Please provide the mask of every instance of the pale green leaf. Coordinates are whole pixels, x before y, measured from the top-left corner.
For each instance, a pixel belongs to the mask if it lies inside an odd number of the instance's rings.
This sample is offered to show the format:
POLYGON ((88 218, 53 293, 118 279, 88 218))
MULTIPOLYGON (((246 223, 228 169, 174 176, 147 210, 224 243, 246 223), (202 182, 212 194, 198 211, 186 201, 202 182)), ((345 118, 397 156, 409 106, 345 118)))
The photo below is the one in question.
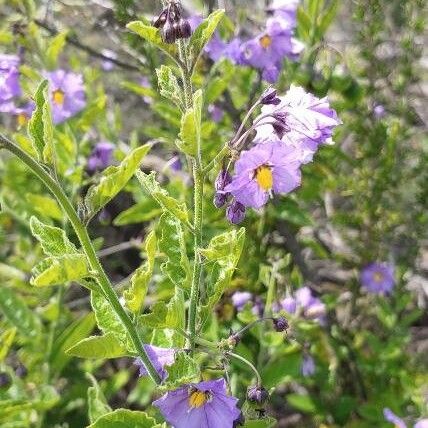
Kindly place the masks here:
POLYGON ((63 214, 61 209, 56 201, 52 198, 48 196, 27 193, 25 196, 28 201, 35 210, 40 214, 47 217, 57 220, 61 221, 63 218, 63 214))
POLYGON ((49 256, 61 256, 67 254, 72 254, 77 252, 76 247, 69 240, 63 230, 43 223, 33 216, 30 220, 30 227, 33 235, 40 243, 45 254, 49 256))
POLYGON ((155 419, 148 416, 145 412, 137 411, 133 411, 125 409, 118 409, 113 412, 104 415, 97 419, 96 422, 92 423, 88 428, 154 428, 158 425, 155 419))
POLYGON ((147 174, 141 171, 137 171, 136 175, 138 179, 147 193, 151 195, 158 203, 164 211, 168 212, 183 222, 188 222, 189 218, 187 206, 186 206, 185 202, 179 202, 174 198, 170 196, 166 190, 162 189, 156 179, 154 172, 147 174))
POLYGON ((187 256, 184 233, 180 222, 170 214, 164 213, 160 219, 157 228, 159 237, 159 250, 167 257, 167 261, 161 266, 161 269, 177 287, 184 289, 189 289, 191 280, 191 270, 189 261, 187 256))
POLYGON ((145 263, 141 267, 136 270, 131 279, 131 285, 129 290, 125 290, 124 296, 127 307, 134 313, 139 313, 143 304, 147 293, 148 287, 153 271, 157 242, 155 233, 151 231, 146 238, 145 247, 146 256, 147 258, 145 263))
POLYGON ((200 378, 200 365, 192 358, 182 351, 175 353, 175 360, 173 364, 165 367, 165 369, 168 374, 167 378, 162 385, 162 388, 169 390, 175 389, 184 384, 188 384, 193 382, 197 382, 200 378))
POLYGON ((34 112, 28 123, 28 132, 34 147, 40 160, 46 160, 53 145, 53 131, 52 118, 48 95, 48 81, 44 80, 39 85, 34 96, 34 100, 36 104, 36 107, 34 112))
POLYGON ((148 198, 134 205, 130 208, 126 210, 121 212, 114 220, 114 225, 119 226, 146 222, 158 217, 159 217, 162 212, 162 210, 159 206, 156 201, 149 197, 148 198))
POLYGON ((169 66, 162 65, 161 68, 157 69, 156 71, 160 93, 161 95, 169 100, 172 100, 181 110, 183 107, 182 101, 183 97, 183 92, 179 84, 177 79, 172 70, 169 66))
POLYGON ((12 345, 17 331, 16 327, 11 328, 7 329, 1 334, 0 339, 0 363, 2 363, 6 357, 12 345))
POLYGON ((137 169, 139 169, 141 162, 145 155, 149 152, 151 145, 147 144, 133 150, 121 163, 119 166, 111 166, 104 171, 99 183, 93 186, 89 189, 85 198, 85 203, 89 213, 90 218, 94 215, 104 206, 119 193, 132 177, 137 169))
POLYGON ((58 58, 66 44, 66 40, 68 32, 67 30, 59 33, 50 41, 48 47, 46 51, 46 58, 48 65, 52 68, 57 65, 58 58))
POLYGON ((273 418, 269 417, 266 418, 254 420, 250 420, 246 421, 243 427, 244 428, 273 428, 277 426, 277 420, 273 418))
POLYGON ((41 328, 40 320, 33 311, 29 308, 25 302, 17 293, 10 289, 2 286, 0 288, 0 312, 13 326, 17 328, 18 332, 25 337, 35 337, 39 335, 41 328))
POLYGON ((198 90, 194 95, 193 107, 185 111, 181 120, 181 126, 179 136, 180 140, 175 141, 181 151, 190 156, 195 156, 198 152, 198 147, 200 146, 201 134, 202 99, 202 91, 198 90))
POLYGON ((318 24, 317 33, 319 38, 322 38, 325 34, 327 30, 337 15, 340 4, 339 0, 331 0, 328 6, 318 18, 318 24))
POLYGON ((159 29, 156 28, 141 21, 134 21, 127 24, 127 28, 137 34, 141 37, 163 51, 168 55, 175 61, 177 57, 177 48, 175 44, 168 44, 163 42, 159 29))
POLYGON ((54 257, 49 257, 43 260, 33 268, 32 273, 31 284, 37 287, 44 287, 54 285, 64 284, 71 281, 77 281, 83 278, 90 276, 90 274, 86 256, 83 254, 76 253, 74 254, 66 254, 62 256, 54 257))
POLYGON ((317 406, 316 404, 309 395, 303 395, 299 394, 295 393, 297 394, 288 394, 286 399, 289 404, 293 407, 303 412, 308 413, 316 413, 317 411, 317 406))
POLYGON ((94 359, 109 359, 118 358, 129 355, 129 354, 122 342, 118 339, 116 335, 112 333, 108 333, 102 336, 91 336, 80 341, 68 349, 67 348, 66 354, 81 358, 94 359))
POLYGON ((196 29, 192 35, 189 42, 189 46, 190 52, 192 56, 192 68, 196 63, 203 50, 206 45, 211 39, 217 27, 224 15, 225 11, 221 9, 219 9, 210 14, 196 29))
POLYGON ((98 419, 106 414, 111 413, 112 409, 108 404, 106 399, 99 385, 94 377, 90 374, 86 375, 92 382, 93 386, 89 387, 87 392, 88 398, 88 414, 90 423, 94 423, 98 419))

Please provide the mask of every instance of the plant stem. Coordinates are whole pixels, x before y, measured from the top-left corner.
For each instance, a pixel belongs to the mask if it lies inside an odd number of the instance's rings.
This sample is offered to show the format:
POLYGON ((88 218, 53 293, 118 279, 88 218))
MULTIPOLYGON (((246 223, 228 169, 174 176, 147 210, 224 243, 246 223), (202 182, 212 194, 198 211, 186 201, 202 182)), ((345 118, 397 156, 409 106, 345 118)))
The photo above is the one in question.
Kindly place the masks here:
POLYGON ((243 357, 239 355, 232 352, 226 352, 225 354, 229 356, 239 360, 245 364, 250 367, 255 374, 257 379, 257 383, 258 385, 262 385, 262 382, 261 377, 258 371, 254 365, 249 361, 243 357))
MULTIPOLYGON (((193 351, 195 347, 197 319, 197 312, 200 294, 200 286, 202 278, 202 262, 199 250, 202 245, 203 198, 203 191, 204 187, 202 166, 201 163, 201 148, 199 143, 197 149, 197 153, 196 157, 192 159, 192 169, 194 184, 194 222, 193 226, 194 234, 194 259, 188 318, 187 332, 189 337, 187 345, 193 351)), ((178 46, 181 60, 183 64, 181 71, 183 84, 185 107, 189 110, 193 105, 193 92, 187 47, 183 40, 178 40, 178 46)))
POLYGON ((152 380, 158 384, 162 382, 159 375, 150 360, 146 352, 136 329, 132 321, 122 306, 97 256, 89 236, 86 228, 82 222, 68 198, 60 186, 47 172, 42 166, 17 145, 4 136, 0 134, 0 148, 4 148, 12 153, 28 166, 32 171, 46 186, 55 197, 65 213, 73 227, 82 247, 92 271, 95 273, 96 278, 105 298, 119 318, 127 332, 137 352, 141 358, 152 380))

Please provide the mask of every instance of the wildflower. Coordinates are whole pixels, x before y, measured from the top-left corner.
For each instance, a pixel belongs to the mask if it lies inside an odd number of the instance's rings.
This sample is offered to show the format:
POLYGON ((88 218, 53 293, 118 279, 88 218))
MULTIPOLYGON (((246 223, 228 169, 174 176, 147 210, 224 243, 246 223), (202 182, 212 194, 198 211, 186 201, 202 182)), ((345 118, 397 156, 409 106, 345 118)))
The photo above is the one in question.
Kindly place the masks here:
POLYGON ((237 225, 238 224, 242 223, 242 222, 245 218, 246 213, 246 209, 244 205, 239 202, 235 200, 227 207, 226 212, 226 216, 230 223, 237 225))
POLYGON ((31 117, 33 112, 35 109, 35 103, 31 101, 31 102, 28 103, 21 107, 15 107, 9 112, 13 113, 16 118, 16 122, 19 129, 20 128, 26 125, 31 117))
POLYGON ((309 354, 305 354, 303 358, 301 369, 300 368, 302 376, 307 377, 312 376, 315 372, 315 362, 313 358, 309 354))
POLYGON ((299 160, 300 152, 291 146, 287 146, 277 139, 267 144, 259 144, 247 151, 243 151, 239 159, 235 165, 235 175, 230 184, 225 187, 225 191, 230 192, 235 198, 240 203, 245 207, 260 208, 266 204, 269 199, 274 193, 287 194, 299 186, 301 182, 301 173, 299 169, 301 163, 299 160))
POLYGON ((275 136, 280 138, 285 144, 299 148, 302 152, 302 162, 306 163, 310 161, 317 150, 320 144, 333 144, 332 137, 334 128, 342 123, 338 118, 335 110, 331 108, 327 98, 320 99, 309 93, 305 92, 303 88, 292 85, 286 94, 282 97, 280 97, 281 103, 277 106, 268 105, 263 107, 261 115, 256 120, 257 124, 255 142, 269 142, 275 136))
POLYGON ((102 170, 108 167, 112 162, 112 157, 114 149, 114 145, 108 142, 101 142, 96 145, 91 154, 88 160, 87 166, 89 171, 93 172, 97 170, 102 170))
POLYGON ((222 169, 219 173, 215 181, 215 190, 216 190, 214 198, 214 205, 218 208, 224 207, 230 194, 224 191, 225 187, 231 182, 231 177, 226 169, 222 169))
POLYGON ((374 117, 377 119, 381 119, 385 117, 386 115, 386 110, 384 106, 380 104, 378 104, 374 106, 373 111, 374 117))
POLYGON ((181 171, 183 167, 182 162, 179 155, 177 154, 171 158, 168 162, 169 168, 174 171, 176 172, 181 171))
POLYGON ((366 288, 370 293, 381 294, 385 294, 391 292, 395 284, 394 273, 394 267, 386 263, 371 263, 364 268, 361 272, 360 278, 362 286, 366 288))
POLYGON ((282 332, 286 331, 289 327, 288 321, 283 317, 273 318, 274 329, 278 332, 282 332))
POLYGON ((228 395, 226 391, 226 384, 224 379, 208 381, 185 385, 173 391, 170 391, 152 404, 159 408, 166 421, 176 428, 232 428, 235 420, 239 419, 241 413, 237 406, 237 399, 228 395))
POLYGON ((213 104, 212 104, 208 106, 208 111, 210 114, 212 120, 217 123, 221 122, 224 116, 224 110, 223 110, 219 107, 213 104))
POLYGON ((389 408, 384 408, 383 411, 384 416, 387 421, 393 423, 395 428, 407 428, 405 422, 391 411, 389 408))
POLYGON ((256 386, 250 386, 247 390, 247 400, 252 403, 255 404, 260 405, 264 405, 269 399, 269 393, 263 386, 259 385, 254 385, 256 386))
POLYGON ((49 91, 51 100, 53 119, 54 124, 59 124, 72 117, 85 108, 86 102, 82 75, 76 73, 64 71, 62 68, 55 71, 47 73, 47 77, 49 81, 49 91))
MULTIPOLYGON (((171 365, 174 363, 175 355, 175 349, 163 348, 150 345, 144 345, 144 348, 150 359, 154 367, 163 380, 167 377, 167 373, 163 367, 171 365)), ((149 375, 141 359, 139 358, 134 362, 139 368, 139 373, 140 377, 149 375)))
POLYGON ((115 52, 108 49, 104 49, 100 52, 107 58, 102 61, 102 62, 101 66, 103 70, 104 71, 108 71, 106 72, 113 70, 115 66, 114 62, 111 60, 113 60, 117 59, 117 55, 115 52))
POLYGON ((288 296, 280 302, 280 305, 284 311, 290 314, 300 314, 304 317, 319 322, 323 324, 326 313, 326 308, 324 303, 318 298, 312 295, 312 293, 309 287, 303 287, 296 291, 295 296, 288 296))
POLYGON ((235 291, 231 297, 232 302, 235 307, 238 311, 242 310, 248 302, 252 301, 253 297, 253 294, 249 292, 245 292, 235 291))
POLYGON ((428 428, 428 419, 421 419, 423 420, 419 420, 414 426, 414 428, 428 428))
POLYGON ((273 0, 268 10, 269 12, 273 13, 275 17, 282 19, 284 27, 290 30, 294 30, 297 25, 297 11, 299 4, 299 0, 273 0))
POLYGON ((19 67, 20 61, 18 56, 14 55, 10 55, 0 54, 0 108, 2 104, 11 105, 13 98, 21 95, 21 89, 19 79, 19 67))
POLYGON ((173 44, 177 39, 186 39, 190 37, 192 33, 192 29, 188 20, 184 19, 182 15, 183 11, 180 3, 172 0, 163 10, 159 16, 153 20, 152 25, 157 28, 161 29, 161 35, 165 43, 173 44))

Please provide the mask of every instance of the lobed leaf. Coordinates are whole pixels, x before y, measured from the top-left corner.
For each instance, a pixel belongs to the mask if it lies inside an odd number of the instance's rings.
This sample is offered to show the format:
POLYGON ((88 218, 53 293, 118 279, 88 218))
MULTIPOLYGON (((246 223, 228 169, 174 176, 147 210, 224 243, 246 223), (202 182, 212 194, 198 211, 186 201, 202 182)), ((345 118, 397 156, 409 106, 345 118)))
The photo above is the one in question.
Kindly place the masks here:
POLYGON ((66 354, 81 358, 94 359, 109 359, 118 358, 129 355, 129 353, 121 342, 114 333, 108 333, 101 336, 92 336, 81 340, 71 347, 67 349, 66 354))
POLYGON ((48 196, 27 193, 25 197, 34 209, 40 214, 47 217, 60 221, 63 219, 63 214, 61 209, 55 199, 48 196))
POLYGON ((147 144, 133 150, 121 163, 119 166, 111 166, 104 171, 99 183, 90 188, 85 198, 85 204, 89 213, 89 218, 91 218, 102 208, 119 193, 132 177, 137 169, 139 169, 141 162, 145 155, 149 152, 151 145, 147 144))
POLYGON ((183 96, 182 92, 183 92, 173 71, 170 67, 163 65, 158 69, 156 69, 156 72, 158 80, 158 84, 161 95, 169 100, 172 100, 181 110, 183 107, 182 100, 183 96))
POLYGON ((147 415, 147 413, 139 411, 133 411, 125 409, 118 409, 114 411, 106 414, 97 419, 97 420, 86 428, 147 428, 162 427, 156 421, 155 419, 147 415))

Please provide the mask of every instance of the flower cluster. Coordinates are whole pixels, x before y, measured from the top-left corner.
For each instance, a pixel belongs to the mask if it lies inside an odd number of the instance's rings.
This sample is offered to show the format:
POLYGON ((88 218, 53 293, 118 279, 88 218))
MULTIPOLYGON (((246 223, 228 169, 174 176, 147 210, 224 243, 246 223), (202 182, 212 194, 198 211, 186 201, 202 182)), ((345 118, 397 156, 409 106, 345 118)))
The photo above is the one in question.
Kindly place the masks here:
MULTIPOLYGON (((55 71, 44 73, 49 82, 49 95, 54 123, 59 124, 72 117, 84 109, 86 105, 85 94, 82 75, 61 69, 55 71)), ((27 122, 35 108, 34 101, 21 101, 22 91, 19 79, 20 75, 19 69, 20 61, 19 57, 14 55, 0 55, 0 112, 8 113, 16 117, 17 123, 20 127, 27 122)))
POLYGON ((282 309, 289 314, 293 315, 302 316, 309 320, 314 320, 322 324, 325 322, 326 310, 325 304, 318 298, 313 295, 309 287, 304 287, 299 289, 292 295, 287 296, 276 305, 276 309, 278 310, 282 309))
POLYGON ((165 43, 174 44, 177 40, 191 37, 192 30, 189 21, 183 18, 182 13, 183 13, 181 3, 172 0, 164 9, 158 17, 153 20, 153 26, 161 29, 161 34, 165 43))
POLYGON ((361 272, 361 284, 368 292, 376 294, 386 294, 391 293, 395 285, 394 270, 393 266, 386 263, 371 263, 364 268, 361 272))
MULTIPOLYGON (((258 104, 262 105, 262 111, 244 137, 252 130, 256 130, 256 135, 249 150, 242 151, 236 163, 233 178, 224 168, 219 174, 216 181, 215 205, 222 208, 232 196, 232 201, 226 212, 227 217, 231 223, 238 224, 244 219, 246 208, 260 209, 276 194, 288 194, 301 185, 301 166, 313 160, 314 155, 321 144, 332 143, 333 129, 341 123, 335 111, 330 106, 327 98, 320 99, 311 94, 307 93, 300 87, 292 86, 283 97, 277 96, 275 89, 269 88, 260 98, 258 104)), ((238 134, 238 141, 232 142, 232 149, 240 151, 239 142, 244 138, 238 134)))

